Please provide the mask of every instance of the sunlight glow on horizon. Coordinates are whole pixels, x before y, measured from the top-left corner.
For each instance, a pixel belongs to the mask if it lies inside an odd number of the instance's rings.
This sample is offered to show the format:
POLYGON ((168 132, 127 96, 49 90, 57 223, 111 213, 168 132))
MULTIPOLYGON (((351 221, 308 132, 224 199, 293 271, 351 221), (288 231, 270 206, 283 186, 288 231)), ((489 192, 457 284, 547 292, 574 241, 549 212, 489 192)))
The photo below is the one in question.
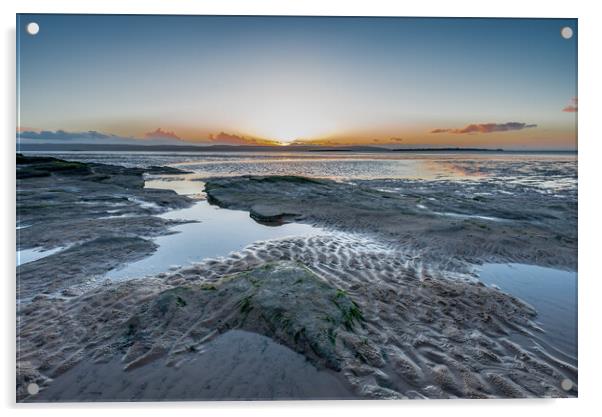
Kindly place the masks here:
POLYGON ((91 141, 96 136, 85 132, 96 131, 108 136, 141 139, 148 137, 194 143, 271 144, 312 143, 325 145, 356 144, 380 146, 446 146, 575 148, 577 112, 563 111, 570 100, 576 100, 576 68, 577 20, 567 19, 302 18, 296 17, 56 15, 18 15, 18 45, 19 121, 25 131, 54 131, 46 135, 37 134, 38 140, 57 137, 56 131, 65 131, 71 141, 79 131, 91 141), (473 124, 508 124, 538 125, 529 129, 483 133, 452 134, 473 124), (27 35, 23 26, 34 19, 45 29, 34 37, 27 35), (570 41, 558 35, 560 26, 571 26, 575 34, 570 41), (432 134, 433 129, 447 132, 432 134))

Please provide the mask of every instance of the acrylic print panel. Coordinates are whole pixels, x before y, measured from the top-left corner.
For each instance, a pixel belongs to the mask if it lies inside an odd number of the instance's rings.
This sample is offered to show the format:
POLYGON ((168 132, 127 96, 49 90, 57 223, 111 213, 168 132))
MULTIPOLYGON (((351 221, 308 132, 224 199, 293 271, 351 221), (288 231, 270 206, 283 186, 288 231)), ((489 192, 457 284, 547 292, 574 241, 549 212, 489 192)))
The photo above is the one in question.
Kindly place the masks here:
POLYGON ((576 19, 509 19, 213 16, 27 15, 17 16, 18 107, 17 156, 17 402, 338 399, 526 398, 577 397, 577 23, 576 19))

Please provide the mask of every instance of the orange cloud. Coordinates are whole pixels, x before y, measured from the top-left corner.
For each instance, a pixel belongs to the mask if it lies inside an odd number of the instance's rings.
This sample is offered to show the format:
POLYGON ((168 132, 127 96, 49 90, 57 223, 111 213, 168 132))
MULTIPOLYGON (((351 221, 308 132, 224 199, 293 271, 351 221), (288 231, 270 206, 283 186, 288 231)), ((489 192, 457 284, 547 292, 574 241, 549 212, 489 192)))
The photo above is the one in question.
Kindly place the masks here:
POLYGON ((269 146, 278 146, 282 144, 277 141, 273 140, 233 134, 228 133, 224 132, 221 132, 217 134, 209 134, 209 141, 222 144, 237 145, 246 145, 269 146))
POLYGON ((16 130, 19 134, 19 132, 38 132, 41 130, 39 129, 29 127, 21 126, 19 128, 18 126, 16 130))
POLYGON ((492 123, 470 124, 462 128, 439 128, 431 130, 430 133, 436 134, 441 133, 463 134, 480 133, 485 133, 502 132, 520 130, 528 128, 534 128, 538 126, 535 124, 528 124, 520 122, 509 122, 505 123, 492 123))
POLYGON ((151 132, 144 133, 144 137, 148 139, 170 139, 181 140, 181 138, 173 132, 163 130, 163 129, 159 127, 155 131, 151 132))
POLYGON ((562 112, 578 112, 578 99, 579 98, 575 97, 571 99, 570 104, 563 108, 562 112))

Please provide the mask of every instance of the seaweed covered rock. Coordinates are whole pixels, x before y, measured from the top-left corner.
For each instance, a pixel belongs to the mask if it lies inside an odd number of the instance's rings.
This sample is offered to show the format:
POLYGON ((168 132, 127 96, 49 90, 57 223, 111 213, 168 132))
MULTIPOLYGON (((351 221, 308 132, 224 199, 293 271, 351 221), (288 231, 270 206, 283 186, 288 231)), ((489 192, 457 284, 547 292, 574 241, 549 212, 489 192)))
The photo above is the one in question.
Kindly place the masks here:
POLYGON ((71 161, 66 161, 50 157, 32 157, 17 153, 16 156, 16 175, 17 179, 49 176, 54 173, 65 175, 89 175, 91 171, 88 165, 83 163, 71 161))
MULTIPOLYGON (((161 293, 146 304, 129 321, 126 338, 141 356, 160 350, 181 351, 192 351, 218 333, 234 328, 252 331, 271 337, 307 357, 313 362, 336 370, 340 369, 341 362, 336 349, 338 332, 353 332, 364 321, 361 311, 345 292, 332 287, 302 265, 291 262, 275 262, 266 264, 253 270, 229 276, 214 284, 205 284, 172 288, 161 293), (153 341, 144 349, 139 349, 142 341, 153 341), (181 334, 177 339, 173 334, 181 334), (177 340, 174 345, 170 341, 177 340)), ((140 358, 127 356, 132 362, 140 358)))

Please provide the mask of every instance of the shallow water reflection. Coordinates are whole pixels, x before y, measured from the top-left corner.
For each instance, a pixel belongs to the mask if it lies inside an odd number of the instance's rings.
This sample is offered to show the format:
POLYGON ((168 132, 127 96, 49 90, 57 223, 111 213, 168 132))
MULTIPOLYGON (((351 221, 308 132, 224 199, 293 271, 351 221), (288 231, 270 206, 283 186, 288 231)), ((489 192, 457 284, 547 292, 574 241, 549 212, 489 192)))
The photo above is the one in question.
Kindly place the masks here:
POLYGON ((484 264, 480 273, 480 280, 486 284, 498 286, 503 291, 511 294, 532 305, 537 311, 536 320, 546 332, 543 339, 564 353, 570 356, 571 362, 576 361, 577 355, 577 272, 565 271, 537 266, 520 264, 484 264))
POLYGON ((196 221, 198 223, 189 223, 176 226, 170 229, 176 233, 158 237, 154 241, 158 246, 157 250, 150 256, 137 262, 132 263, 121 269, 110 271, 106 276, 111 279, 121 279, 142 277, 146 275, 154 275, 166 271, 173 266, 183 266, 209 258, 225 256, 231 252, 239 250, 256 241, 274 239, 292 236, 305 236, 323 233, 323 230, 309 225, 292 223, 276 227, 259 224, 252 219, 247 211, 223 209, 212 205, 203 200, 188 208, 169 212, 160 216, 167 219, 178 219, 196 221))
POLYGON ((35 261, 59 252, 66 248, 62 247, 58 247, 47 250, 43 250, 42 248, 36 248, 17 250, 16 255, 16 265, 17 267, 24 264, 35 261))

